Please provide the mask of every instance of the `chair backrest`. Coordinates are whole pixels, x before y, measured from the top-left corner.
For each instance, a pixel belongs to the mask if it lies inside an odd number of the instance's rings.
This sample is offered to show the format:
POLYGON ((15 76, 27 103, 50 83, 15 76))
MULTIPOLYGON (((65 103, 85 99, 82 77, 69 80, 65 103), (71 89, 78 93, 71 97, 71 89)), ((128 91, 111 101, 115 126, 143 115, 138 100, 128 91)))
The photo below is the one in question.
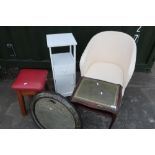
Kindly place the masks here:
POLYGON ((127 34, 122 32, 112 31, 107 31, 96 34, 92 39, 91 39, 83 53, 81 57, 80 64, 80 66, 81 76, 85 76, 85 74, 90 66, 94 63, 97 62, 102 62, 111 63, 117 65, 122 70, 123 74, 123 85, 121 84, 123 88, 123 93, 121 94, 124 94, 124 91, 128 83, 131 78, 135 68, 136 58, 136 50, 137 52, 136 44, 134 40, 131 36, 127 34))

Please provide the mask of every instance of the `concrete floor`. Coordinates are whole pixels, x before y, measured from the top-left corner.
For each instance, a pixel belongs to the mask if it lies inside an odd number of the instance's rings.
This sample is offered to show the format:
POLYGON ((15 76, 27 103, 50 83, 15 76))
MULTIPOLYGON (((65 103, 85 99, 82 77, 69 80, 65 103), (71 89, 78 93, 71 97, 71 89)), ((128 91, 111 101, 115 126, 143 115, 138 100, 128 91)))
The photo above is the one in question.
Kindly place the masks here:
MULTIPOLYGON (((155 64, 151 73, 141 73, 135 72, 127 88, 123 99, 123 103, 117 118, 112 128, 119 129, 139 129, 144 128, 146 129, 151 128, 155 128, 155 64)), ((7 129, 32 129, 37 128, 31 117, 29 112, 27 116, 23 117, 20 112, 16 95, 14 91, 10 87, 13 80, 2 80, 0 83, 0 128, 7 129)), ((107 128, 111 119, 110 117, 102 113, 93 111, 82 107, 77 107, 81 117, 83 128, 107 128)), ((27 106, 29 109, 29 102, 27 102, 27 106)))

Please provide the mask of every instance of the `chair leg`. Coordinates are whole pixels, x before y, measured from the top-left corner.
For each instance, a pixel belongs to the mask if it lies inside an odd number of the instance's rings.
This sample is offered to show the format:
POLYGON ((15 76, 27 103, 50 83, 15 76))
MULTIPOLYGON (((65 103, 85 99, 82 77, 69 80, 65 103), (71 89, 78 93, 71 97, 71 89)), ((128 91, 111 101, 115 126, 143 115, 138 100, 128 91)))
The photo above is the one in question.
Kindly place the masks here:
POLYGON ((112 114, 112 120, 110 124, 109 129, 111 129, 113 125, 114 121, 115 122, 117 115, 118 114, 112 114))
POLYGON ((26 115, 27 114, 25 104, 24 98, 20 92, 21 91, 16 91, 17 93, 17 95, 19 103, 20 108, 22 115, 26 115))

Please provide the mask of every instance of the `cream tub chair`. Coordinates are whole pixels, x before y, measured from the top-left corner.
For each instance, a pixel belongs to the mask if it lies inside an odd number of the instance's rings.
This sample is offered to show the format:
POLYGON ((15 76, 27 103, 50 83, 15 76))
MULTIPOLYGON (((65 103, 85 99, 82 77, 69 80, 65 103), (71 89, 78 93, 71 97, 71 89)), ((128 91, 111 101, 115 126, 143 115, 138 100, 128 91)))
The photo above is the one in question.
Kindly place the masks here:
POLYGON ((81 76, 88 77, 105 81, 116 84, 120 84, 122 87, 122 97, 124 94, 125 88, 126 88, 133 74, 135 68, 136 58, 136 44, 133 38, 127 34, 121 32, 113 31, 107 31, 96 34, 92 39, 91 39, 83 53, 81 57, 80 64, 80 66, 81 76))

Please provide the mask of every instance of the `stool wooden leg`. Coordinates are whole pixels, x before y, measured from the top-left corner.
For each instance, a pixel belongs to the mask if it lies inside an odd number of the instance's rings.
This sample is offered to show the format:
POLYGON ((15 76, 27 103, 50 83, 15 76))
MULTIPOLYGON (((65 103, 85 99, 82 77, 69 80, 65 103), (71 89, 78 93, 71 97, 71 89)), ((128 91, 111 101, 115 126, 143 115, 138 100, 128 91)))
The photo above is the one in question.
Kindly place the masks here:
POLYGON ((21 91, 16 91, 17 93, 17 95, 19 103, 20 109, 22 114, 25 115, 27 114, 25 105, 24 98, 20 92, 21 91))

